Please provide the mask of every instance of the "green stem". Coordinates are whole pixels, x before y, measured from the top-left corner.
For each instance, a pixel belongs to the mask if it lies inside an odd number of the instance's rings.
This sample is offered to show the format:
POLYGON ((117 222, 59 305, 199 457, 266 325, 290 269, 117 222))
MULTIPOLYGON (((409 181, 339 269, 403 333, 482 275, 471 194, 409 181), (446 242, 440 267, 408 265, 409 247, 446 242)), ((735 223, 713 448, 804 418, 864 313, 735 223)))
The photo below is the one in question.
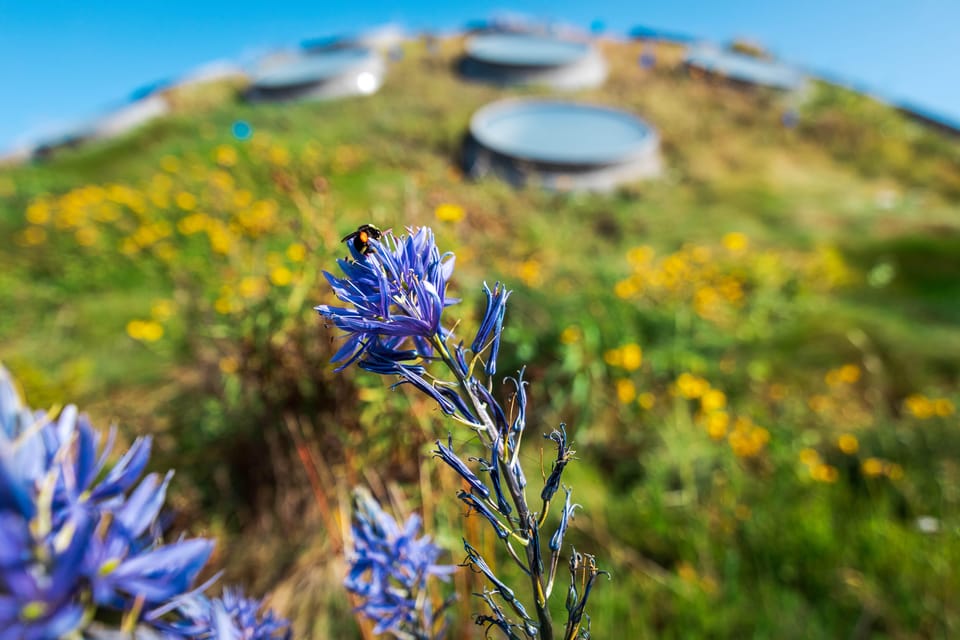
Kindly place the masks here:
MULTIPOLYGON (((542 559, 536 557, 537 552, 532 543, 525 546, 533 595, 539 623, 538 636, 539 640, 553 640, 554 636, 551 614, 547 605, 542 572, 537 568, 543 566, 542 559)), ((446 344, 436 335, 431 342, 448 368, 456 377, 462 393, 469 399, 487 434, 491 449, 499 434, 485 406, 470 389, 469 380, 460 370, 446 346, 446 344)), ((530 514, 525 495, 516 478, 508 466, 502 474, 517 513, 517 517, 521 526, 526 526, 530 514)), ((505 438, 502 451, 504 461, 512 460, 514 452, 507 451, 508 445, 505 438)), ((525 531, 527 539, 536 532, 525 531)))

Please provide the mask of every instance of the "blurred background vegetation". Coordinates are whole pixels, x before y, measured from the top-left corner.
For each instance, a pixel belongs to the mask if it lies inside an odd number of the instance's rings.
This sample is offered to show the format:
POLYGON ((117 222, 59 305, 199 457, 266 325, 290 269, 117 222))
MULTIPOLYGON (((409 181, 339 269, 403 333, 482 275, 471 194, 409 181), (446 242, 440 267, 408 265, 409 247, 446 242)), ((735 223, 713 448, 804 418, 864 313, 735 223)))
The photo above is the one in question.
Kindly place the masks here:
MULTIPOLYGON (((960 439, 956 411, 960 350, 960 144, 905 118, 891 108, 836 86, 814 83, 800 100, 687 76, 678 47, 657 44, 655 68, 639 67, 640 43, 604 43, 612 74, 604 87, 574 96, 634 111, 660 129, 667 175, 608 194, 559 194, 462 179, 458 152, 472 112, 500 96, 538 94, 538 89, 497 89, 459 81, 453 68, 462 41, 449 38, 435 50, 411 41, 378 95, 336 102, 249 106, 232 83, 209 85, 175 97, 176 113, 125 138, 57 153, 43 162, 0 170, 0 357, 22 384, 32 407, 75 402, 102 426, 115 421, 129 434, 155 434, 157 468, 175 468, 176 527, 220 538, 215 564, 293 619, 298 637, 362 637, 341 584, 351 485, 365 482, 399 511, 422 509, 429 529, 461 561, 462 510, 452 498, 458 483, 430 458, 431 443, 450 429, 432 405, 358 370, 335 375, 329 361, 338 340, 310 308, 333 299, 321 274, 347 253, 339 239, 365 221, 400 232, 407 226, 433 225, 441 247, 458 253, 454 285, 466 336, 482 312, 481 282, 500 280, 512 287, 500 371, 528 366, 533 434, 565 422, 579 452, 567 478, 582 505, 569 535, 577 549, 593 552, 614 578, 597 589, 590 608, 597 638, 629 630, 629 637, 909 638, 950 637, 960 631, 960 439), (238 120, 253 127, 249 141, 232 135, 238 120)), ((461 574, 454 639, 483 636, 469 621, 475 577, 461 574)), ((469 517, 466 535, 493 548, 480 518, 469 517)), ((528 438, 527 469, 539 467, 540 444, 528 438)))

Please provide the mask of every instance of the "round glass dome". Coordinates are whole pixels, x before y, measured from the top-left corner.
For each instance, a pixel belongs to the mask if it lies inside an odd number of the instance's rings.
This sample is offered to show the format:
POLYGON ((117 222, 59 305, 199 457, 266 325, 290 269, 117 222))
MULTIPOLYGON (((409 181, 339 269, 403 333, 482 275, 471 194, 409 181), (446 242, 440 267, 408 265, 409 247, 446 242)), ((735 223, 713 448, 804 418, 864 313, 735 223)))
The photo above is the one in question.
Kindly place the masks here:
POLYGON ((296 86, 319 82, 339 76, 369 60, 371 55, 369 51, 362 49, 338 49, 298 57, 291 61, 268 69, 256 75, 253 81, 254 85, 261 88, 275 88, 296 86))
POLYGON ((795 89, 803 83, 803 75, 800 71, 784 64, 769 60, 761 59, 734 52, 708 48, 701 48, 691 52, 686 59, 686 64, 702 69, 709 73, 721 75, 742 82, 783 89, 795 89))
POLYGON ((490 64, 509 66, 543 67, 560 66, 577 62, 589 54, 590 48, 588 44, 544 36, 525 34, 490 34, 477 36, 469 40, 465 47, 467 55, 476 60, 490 64))
POLYGON ((492 104, 478 111, 471 120, 470 131, 477 142, 498 153, 531 161, 573 165, 608 164, 632 158, 656 148, 659 143, 655 131, 643 121, 630 113, 610 108, 572 102, 537 100, 507 100, 492 104))

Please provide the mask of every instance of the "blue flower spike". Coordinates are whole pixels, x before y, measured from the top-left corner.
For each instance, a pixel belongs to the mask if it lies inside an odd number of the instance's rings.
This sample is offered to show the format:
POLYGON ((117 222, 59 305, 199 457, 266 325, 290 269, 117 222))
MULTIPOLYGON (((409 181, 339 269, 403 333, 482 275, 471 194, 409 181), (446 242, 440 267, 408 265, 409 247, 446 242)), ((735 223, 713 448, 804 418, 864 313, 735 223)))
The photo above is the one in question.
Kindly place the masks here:
MULTIPOLYGON (((475 432, 484 454, 463 459, 454 452, 451 436, 446 446, 437 441, 434 453, 470 487, 457 493, 458 498, 487 521, 529 583, 529 594, 537 614, 529 617, 515 590, 495 576, 477 550, 464 541, 468 554, 466 565, 483 574, 493 587, 477 595, 492 613, 477 615, 476 623, 500 630, 507 638, 523 637, 553 640, 556 635, 548 604, 565 535, 577 506, 571 503, 569 488, 558 525, 546 545, 541 545, 541 529, 547 524, 553 498, 562 485, 562 473, 575 456, 563 425, 545 437, 556 444, 556 458, 540 492, 542 507, 538 513, 530 510, 525 493, 527 481, 521 462, 520 450, 527 421, 527 387, 522 368, 515 378, 506 378, 511 388, 504 403, 497 396, 494 383, 508 299, 511 293, 500 281, 491 288, 484 282, 485 307, 467 356, 463 341, 453 335, 457 322, 445 322, 444 310, 459 301, 446 297, 455 262, 454 254, 440 252, 430 228, 418 228, 399 238, 386 231, 380 239, 370 239, 368 254, 351 250, 351 258, 338 261, 344 277, 325 274, 342 306, 322 305, 315 308, 322 317, 344 332, 344 343, 333 358, 341 370, 355 363, 362 369, 392 378, 394 387, 405 383, 434 400, 442 412, 475 432), (504 612, 512 611, 520 621, 510 620, 504 612), (490 483, 485 483, 480 474, 487 474, 490 483)), ((347 584, 351 590, 380 593, 384 578, 361 584, 354 574, 389 575, 380 555, 359 555, 347 584)), ((392 629, 413 615, 396 604, 366 605, 365 613, 379 615, 378 629, 392 629)), ((564 640, 584 635, 586 596, 574 602, 575 625, 568 624, 564 640)), ((361 520, 361 533, 375 530, 361 520)))

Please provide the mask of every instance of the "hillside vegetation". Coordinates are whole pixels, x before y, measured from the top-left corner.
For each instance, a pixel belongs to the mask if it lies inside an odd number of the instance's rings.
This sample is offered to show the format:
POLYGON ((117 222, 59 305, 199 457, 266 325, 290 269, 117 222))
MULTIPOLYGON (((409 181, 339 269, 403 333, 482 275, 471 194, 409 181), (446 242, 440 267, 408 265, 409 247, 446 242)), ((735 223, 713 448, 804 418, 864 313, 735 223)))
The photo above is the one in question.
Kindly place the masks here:
MULTIPOLYGON (((173 486, 178 528, 220 536, 219 565, 293 618, 298 638, 362 637, 340 584, 349 488, 363 481, 400 509, 423 510, 428 530, 461 562, 461 521, 452 474, 431 461, 432 442, 448 432, 432 405, 360 371, 332 372, 337 331, 325 327, 311 307, 334 301, 322 273, 347 253, 339 239, 365 221, 394 230, 432 224, 441 248, 457 252, 455 286, 466 336, 483 313, 482 282, 502 281, 512 290, 499 372, 528 368, 531 429, 546 433, 564 421, 578 452, 567 476, 581 505, 569 534, 578 549, 592 550, 614 579, 597 587, 591 609, 594 637, 919 638, 960 634, 960 435, 956 411, 960 370, 960 146, 867 98, 816 82, 801 97, 746 91, 686 74, 679 49, 658 44, 656 68, 639 67, 640 43, 603 42, 612 72, 605 86, 572 97, 634 111, 660 130, 666 175, 607 194, 562 194, 465 179, 457 166, 460 146, 472 112, 499 97, 547 93, 464 83, 453 70, 463 42, 450 38, 436 54, 411 41, 376 96, 323 103, 245 105, 233 86, 213 86, 179 101, 175 114, 122 139, 64 151, 41 163, 0 170, 0 358, 23 385, 29 404, 39 407, 75 402, 101 425, 116 421, 127 434, 154 433, 160 450, 155 465, 179 470, 173 486), (250 123, 250 140, 233 137, 236 121, 250 123)), ((476 578, 459 575, 460 614, 475 610, 476 578)), ((461 622, 452 637, 483 637, 479 627, 461 622)), ((481 518, 467 518, 470 539, 484 539, 481 518)), ((527 456, 535 467, 540 445, 530 439, 527 456)))

